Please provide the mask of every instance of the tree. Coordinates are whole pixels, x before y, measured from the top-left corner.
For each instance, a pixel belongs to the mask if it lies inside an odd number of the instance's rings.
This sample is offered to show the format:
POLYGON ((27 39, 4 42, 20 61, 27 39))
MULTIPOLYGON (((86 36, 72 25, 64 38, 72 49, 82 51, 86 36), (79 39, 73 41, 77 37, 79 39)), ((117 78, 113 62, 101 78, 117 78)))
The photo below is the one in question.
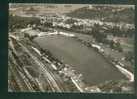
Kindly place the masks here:
POLYGON ((13 31, 15 30, 13 29, 24 28, 28 26, 28 24, 33 25, 34 24, 39 25, 40 23, 40 19, 33 17, 25 17, 15 16, 9 15, 9 28, 12 32, 13 31))
POLYGON ((125 60, 130 61, 132 64, 134 60, 134 53, 130 51, 128 51, 125 55, 125 60))
POLYGON ((118 41, 115 45, 115 49, 119 51, 120 52, 124 51, 123 50, 120 43, 118 41))

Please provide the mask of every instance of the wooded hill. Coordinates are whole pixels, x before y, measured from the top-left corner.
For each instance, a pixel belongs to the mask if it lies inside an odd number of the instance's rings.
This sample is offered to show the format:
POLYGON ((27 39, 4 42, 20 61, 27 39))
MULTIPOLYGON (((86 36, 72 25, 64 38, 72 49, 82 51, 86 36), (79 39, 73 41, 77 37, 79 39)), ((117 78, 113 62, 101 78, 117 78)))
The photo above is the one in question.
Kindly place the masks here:
POLYGON ((101 5, 94 5, 90 7, 90 6, 80 8, 75 10, 70 13, 67 13, 68 16, 73 17, 85 19, 95 19, 103 21, 112 22, 121 22, 132 23, 133 25, 134 21, 134 17, 135 13, 134 10, 135 12, 134 6, 130 7, 126 6, 115 6, 105 5, 107 6, 101 5))

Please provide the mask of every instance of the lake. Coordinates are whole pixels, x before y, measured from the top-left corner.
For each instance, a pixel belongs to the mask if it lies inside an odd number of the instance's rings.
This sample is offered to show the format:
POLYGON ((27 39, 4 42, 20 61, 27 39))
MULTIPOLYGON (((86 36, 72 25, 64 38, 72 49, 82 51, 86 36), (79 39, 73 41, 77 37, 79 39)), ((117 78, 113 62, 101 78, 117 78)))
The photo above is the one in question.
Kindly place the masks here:
POLYGON ((126 78, 122 73, 118 71, 118 69, 108 62, 101 54, 97 52, 93 49, 86 46, 80 42, 79 42, 73 38, 63 36, 59 35, 49 35, 51 36, 38 37, 33 40, 39 44, 41 48, 49 50, 53 55, 54 56, 63 62, 63 63, 68 64, 74 67, 75 69, 76 70, 82 74, 83 74, 84 80, 85 82, 90 84, 92 85, 102 83, 109 80, 117 80, 126 79, 126 78))

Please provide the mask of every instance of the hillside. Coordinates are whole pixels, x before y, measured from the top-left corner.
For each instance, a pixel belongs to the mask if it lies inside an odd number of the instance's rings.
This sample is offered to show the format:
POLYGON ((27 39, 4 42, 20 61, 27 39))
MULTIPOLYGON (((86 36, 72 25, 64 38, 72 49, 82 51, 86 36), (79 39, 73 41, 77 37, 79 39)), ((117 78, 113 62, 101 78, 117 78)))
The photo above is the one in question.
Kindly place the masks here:
POLYGON ((111 22, 121 22, 134 23, 134 6, 129 6, 131 7, 125 6, 111 6, 105 5, 107 6, 101 5, 94 5, 92 6, 88 6, 80 8, 75 10, 70 13, 67 13, 68 16, 72 17, 88 19, 94 19, 111 22))

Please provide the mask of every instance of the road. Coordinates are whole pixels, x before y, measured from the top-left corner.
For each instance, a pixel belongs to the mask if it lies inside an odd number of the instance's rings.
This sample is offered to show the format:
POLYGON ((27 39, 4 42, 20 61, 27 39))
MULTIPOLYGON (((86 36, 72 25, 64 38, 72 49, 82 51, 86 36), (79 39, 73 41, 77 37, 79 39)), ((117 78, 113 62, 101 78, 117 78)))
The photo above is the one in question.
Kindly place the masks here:
MULTIPOLYGON (((18 43, 22 49, 22 50, 26 52, 26 54, 28 54, 31 58, 33 62, 34 60, 34 62, 39 68, 39 69, 44 75, 43 74, 44 78, 46 78, 48 82, 48 83, 50 86, 53 92, 60 92, 64 91, 64 89, 62 85, 61 85, 62 83, 60 79, 59 81, 59 77, 56 77, 58 76, 52 73, 54 72, 52 72, 48 69, 47 65, 43 64, 41 60, 38 59, 38 56, 35 56, 28 48, 18 41, 15 43, 18 43)), ((31 89, 31 85, 29 81, 26 81, 28 80, 24 78, 25 76, 24 77, 22 73, 23 71, 24 70, 19 71, 18 69, 14 68, 13 68, 9 70, 14 70, 13 72, 15 75, 14 75, 16 78, 16 75, 19 76, 22 76, 17 78, 17 81, 19 81, 21 82, 18 82, 18 84, 22 84, 21 80, 22 81, 23 81, 24 81, 25 85, 27 85, 28 90, 33 91, 35 90, 32 88, 31 89), (22 80, 22 77, 24 79, 22 80), (18 78, 19 78, 20 78, 19 80, 18 78)), ((13 44, 12 43, 11 41, 10 44, 10 45, 14 52, 15 54, 16 52, 16 51, 13 44)), ((24 90, 22 85, 18 85, 20 86, 22 90, 24 90)), ((13 59, 12 61, 16 60, 17 59, 13 59)), ((38 82, 38 80, 35 81, 38 82)), ((39 57, 41 57, 40 55, 39 57)))

